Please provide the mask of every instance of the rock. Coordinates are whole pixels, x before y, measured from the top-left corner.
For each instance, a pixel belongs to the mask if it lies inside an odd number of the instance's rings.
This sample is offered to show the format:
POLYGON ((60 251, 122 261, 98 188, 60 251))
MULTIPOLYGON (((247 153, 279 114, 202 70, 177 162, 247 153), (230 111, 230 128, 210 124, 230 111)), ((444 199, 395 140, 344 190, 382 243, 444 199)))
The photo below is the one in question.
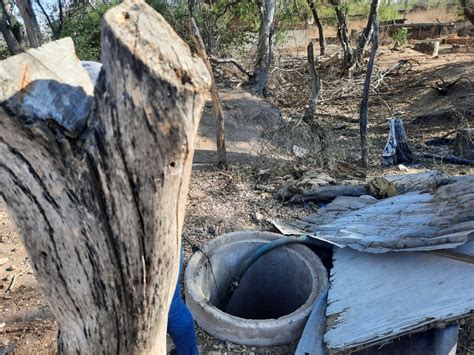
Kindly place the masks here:
POLYGON ((378 177, 370 181, 367 185, 367 187, 369 194, 377 198, 383 198, 392 197, 398 195, 397 189, 396 189, 395 185, 386 179, 382 177, 378 177))
POLYGON ((261 213, 257 212, 254 212, 251 216, 253 220, 257 223, 259 223, 263 221, 264 217, 261 213))
POLYGON ((216 236, 217 232, 216 231, 216 227, 213 225, 212 225, 208 227, 208 233, 213 236, 216 236))
POLYGON ((398 167, 399 170, 403 172, 408 172, 409 170, 409 168, 408 168, 404 165, 403 164, 399 164, 398 167))
POLYGON ((0 266, 1 266, 5 264, 9 261, 9 258, 7 257, 4 257, 0 258, 0 266))
POLYGON ((9 267, 5 269, 5 270, 10 272, 15 270, 16 269, 14 265, 10 265, 9 267))

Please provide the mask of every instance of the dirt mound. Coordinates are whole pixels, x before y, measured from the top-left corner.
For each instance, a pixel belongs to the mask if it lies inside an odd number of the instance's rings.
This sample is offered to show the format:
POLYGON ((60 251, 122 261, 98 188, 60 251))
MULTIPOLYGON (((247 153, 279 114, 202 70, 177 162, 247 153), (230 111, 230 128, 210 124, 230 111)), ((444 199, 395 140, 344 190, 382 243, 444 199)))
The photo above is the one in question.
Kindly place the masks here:
MULTIPOLYGON (((225 115, 225 123, 226 145, 229 162, 250 160, 257 156, 261 148, 261 139, 263 134, 277 129, 279 125, 281 116, 280 111, 265 100, 242 90, 238 88, 219 87, 219 92, 221 97, 223 110, 225 115)), ((194 161, 196 163, 215 163, 217 158, 216 153, 216 122, 212 103, 209 99, 206 104, 199 128, 194 161)))

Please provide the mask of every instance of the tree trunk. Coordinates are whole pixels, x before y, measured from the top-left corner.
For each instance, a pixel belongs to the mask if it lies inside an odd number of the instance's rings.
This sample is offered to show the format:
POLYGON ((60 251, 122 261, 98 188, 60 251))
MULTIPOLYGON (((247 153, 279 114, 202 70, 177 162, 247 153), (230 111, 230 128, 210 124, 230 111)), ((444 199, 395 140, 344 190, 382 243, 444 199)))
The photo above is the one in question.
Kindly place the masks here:
POLYGON ((375 62, 377 52, 379 43, 379 27, 377 17, 377 11, 373 15, 373 23, 374 27, 372 35, 372 48, 369 61, 368 63, 364 86, 363 96, 361 101, 360 110, 360 134, 361 138, 362 158, 361 163, 362 167, 367 168, 369 164, 369 152, 367 134, 368 108, 368 102, 370 89, 370 85, 372 73, 375 62))
POLYGON ((317 104, 319 98, 320 88, 320 76, 319 76, 315 66, 314 55, 313 43, 310 42, 307 47, 307 54, 309 69, 312 79, 312 87, 311 94, 310 98, 308 102, 308 107, 305 113, 304 117, 309 120, 311 120, 314 118, 314 114, 316 110, 317 104))
POLYGON ((308 61, 309 68, 312 79, 312 87, 310 99, 308 101, 308 107, 303 116, 303 121, 307 123, 311 130, 312 134, 318 137, 321 148, 321 155, 324 159, 327 148, 326 145, 326 138, 324 129, 321 126, 317 117, 314 117, 316 110, 319 97, 320 93, 321 85, 320 77, 316 69, 314 57, 314 51, 312 42, 310 42, 307 47, 307 51, 308 61))
POLYGON ((211 80, 211 87, 210 91, 215 113, 217 125, 216 136, 216 140, 218 160, 218 167, 224 170, 227 166, 227 162, 225 140, 225 127, 224 125, 225 119, 221 104, 217 87, 214 76, 212 71, 212 67, 206 52, 205 46, 195 20, 194 13, 194 0, 189 0, 189 10, 191 18, 189 24, 190 29, 197 52, 200 57, 204 62, 210 74, 211 80))
POLYGON ((352 62, 353 60, 353 65, 360 65, 363 60, 363 55, 369 42, 371 37, 371 33, 373 29, 373 22, 374 14, 378 11, 379 1, 377 0, 372 0, 368 18, 367 24, 362 33, 358 39, 356 48, 355 48, 353 57, 352 62))
POLYGON ((193 56, 186 45, 159 14, 141 0, 126 1, 105 14, 102 24, 102 70, 95 88, 77 59, 71 39, 64 39, 2 61, 0 102, 0 192, 22 236, 33 267, 59 325, 58 349, 60 353, 109 354, 165 354, 167 316, 178 273, 180 241, 193 154, 193 146, 210 79, 202 60, 193 56))
POLYGON ((248 84, 257 94, 265 96, 269 75, 269 69, 272 58, 272 38, 274 34, 275 0, 254 0, 259 9, 259 14, 260 24, 256 58, 253 75, 249 80, 248 84))
POLYGON ((330 0, 330 3, 334 6, 338 23, 338 32, 337 30, 338 37, 341 43, 342 51, 342 66, 344 71, 347 71, 352 63, 353 51, 348 31, 347 24, 346 15, 339 0, 330 0))
POLYGON ((7 45, 7 47, 9 51, 12 55, 17 54, 23 52, 23 48, 22 47, 15 37, 8 23, 5 12, 3 6, 0 6, 0 30, 2 34, 7 45))
POLYGON ((17 0, 17 4, 22 18, 24 23, 29 43, 31 47, 35 48, 41 45, 42 41, 41 38, 41 31, 35 14, 32 5, 31 0, 17 0))
POLYGON ((316 6, 314 2, 314 0, 307 0, 309 6, 312 12, 313 18, 316 25, 318 29, 319 41, 320 51, 320 55, 325 55, 325 51, 326 45, 325 38, 321 21, 318 14, 316 6))

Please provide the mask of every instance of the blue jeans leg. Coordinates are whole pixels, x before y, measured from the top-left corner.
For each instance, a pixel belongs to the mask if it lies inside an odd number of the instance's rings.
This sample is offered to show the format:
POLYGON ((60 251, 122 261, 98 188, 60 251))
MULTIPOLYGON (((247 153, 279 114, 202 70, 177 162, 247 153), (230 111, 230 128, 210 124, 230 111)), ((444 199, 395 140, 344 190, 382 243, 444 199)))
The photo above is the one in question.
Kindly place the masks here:
POLYGON ((182 252, 181 254, 179 273, 178 280, 173 297, 168 317, 168 328, 167 330, 174 343, 176 349, 179 355, 197 355, 199 354, 197 346, 197 342, 194 327, 194 321, 191 312, 184 302, 181 295, 180 284, 182 265, 182 252))

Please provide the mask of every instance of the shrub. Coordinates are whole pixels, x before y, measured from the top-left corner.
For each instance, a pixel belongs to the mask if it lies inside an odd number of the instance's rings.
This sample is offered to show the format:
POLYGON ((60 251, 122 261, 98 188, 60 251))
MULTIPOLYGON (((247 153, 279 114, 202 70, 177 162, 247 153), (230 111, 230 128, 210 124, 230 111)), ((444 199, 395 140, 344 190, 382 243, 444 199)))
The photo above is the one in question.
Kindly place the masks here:
POLYGON ((409 35, 408 36, 408 31, 406 28, 402 28, 392 34, 392 39, 396 41, 400 44, 402 45, 407 43, 409 35))

